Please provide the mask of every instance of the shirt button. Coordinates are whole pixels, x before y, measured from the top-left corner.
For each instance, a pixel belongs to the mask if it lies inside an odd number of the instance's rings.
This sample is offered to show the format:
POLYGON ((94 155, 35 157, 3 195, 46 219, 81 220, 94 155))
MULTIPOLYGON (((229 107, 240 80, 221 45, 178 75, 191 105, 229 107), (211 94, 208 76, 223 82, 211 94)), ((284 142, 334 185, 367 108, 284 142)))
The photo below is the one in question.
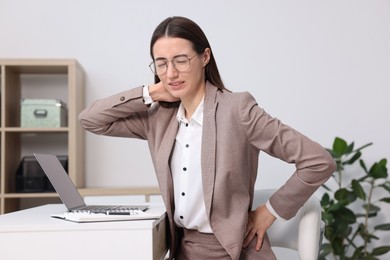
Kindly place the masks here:
POLYGON ((180 219, 183 219, 185 217, 181 216, 180 215, 180 219))
POLYGON ((184 196, 185 196, 185 192, 182 192, 181 195, 184 196))
POLYGON ((183 171, 187 171, 187 168, 185 167, 183 167, 183 171))
POLYGON ((189 148, 189 144, 186 144, 185 147, 188 148, 189 148))
POLYGON ((124 95, 123 97, 122 95, 120 98, 120 101, 124 101, 125 99, 124 95))
POLYGON ((189 124, 187 123, 185 125, 187 128, 189 124))

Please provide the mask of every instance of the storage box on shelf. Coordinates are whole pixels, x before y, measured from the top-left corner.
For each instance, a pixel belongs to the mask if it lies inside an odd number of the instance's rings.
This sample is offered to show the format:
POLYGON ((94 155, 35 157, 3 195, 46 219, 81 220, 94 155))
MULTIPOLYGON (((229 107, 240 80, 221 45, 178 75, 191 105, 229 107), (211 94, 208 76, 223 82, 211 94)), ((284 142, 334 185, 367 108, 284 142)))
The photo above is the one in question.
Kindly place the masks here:
POLYGON ((67 127, 67 111, 66 104, 59 99, 23 99, 21 102, 21 127, 67 127))
POLYGON ((38 205, 49 202, 59 202, 57 194, 53 192, 16 192, 16 172, 23 157, 31 156, 33 152, 50 153, 61 155, 68 155, 68 173, 75 185, 80 188, 84 187, 84 132, 78 123, 77 116, 84 106, 84 96, 83 71, 77 61, 72 59, 0 59, 1 96, 0 113, 1 120, 0 127, 0 214, 20 209, 24 204, 33 205, 38 205), (67 114, 66 122, 61 122, 56 125, 35 125, 30 123, 21 125, 21 100, 62 100, 66 104, 67 114))

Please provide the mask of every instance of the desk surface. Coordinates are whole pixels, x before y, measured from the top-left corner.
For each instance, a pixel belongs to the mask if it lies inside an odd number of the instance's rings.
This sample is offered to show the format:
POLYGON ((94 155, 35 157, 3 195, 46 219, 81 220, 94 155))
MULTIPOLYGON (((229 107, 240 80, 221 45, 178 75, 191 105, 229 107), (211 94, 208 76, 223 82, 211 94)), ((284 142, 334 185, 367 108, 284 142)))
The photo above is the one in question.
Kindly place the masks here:
POLYGON ((66 209, 63 204, 51 204, 6 214, 0 216, 0 259, 44 259, 48 260, 91 259, 117 259, 158 260, 163 259, 167 252, 165 210, 164 205, 150 205, 149 213, 156 213, 160 218, 151 220, 137 220, 106 222, 78 223, 49 217, 53 214, 63 213, 66 209))
POLYGON ((148 210, 149 213, 159 216, 157 220, 139 220, 121 221, 105 222, 83 223, 78 223, 50 217, 53 214, 60 214, 66 212, 66 207, 62 204, 49 204, 46 205, 1 215, 0 216, 0 232, 13 232, 36 231, 43 230, 47 231, 51 230, 55 231, 66 230, 101 230, 109 228, 110 230, 121 229, 150 229, 159 223, 161 219, 165 217, 165 207, 161 204, 152 204, 148 210))

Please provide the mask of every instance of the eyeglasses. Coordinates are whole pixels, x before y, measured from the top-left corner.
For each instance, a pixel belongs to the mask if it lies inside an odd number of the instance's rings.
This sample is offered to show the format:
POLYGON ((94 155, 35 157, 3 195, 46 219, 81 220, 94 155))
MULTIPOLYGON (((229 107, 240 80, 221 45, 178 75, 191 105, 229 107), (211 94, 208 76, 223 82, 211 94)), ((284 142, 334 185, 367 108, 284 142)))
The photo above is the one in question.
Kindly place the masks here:
MULTIPOLYGON (((196 53, 195 55, 190 58, 189 58, 185 55, 176 56, 170 61, 175 69, 180 72, 185 72, 189 70, 190 68, 190 60, 194 58, 194 57, 198 55, 196 53)), ((149 65, 149 66, 151 70, 154 74, 159 76, 165 74, 167 70, 169 61, 165 59, 159 59, 152 61, 149 65)))

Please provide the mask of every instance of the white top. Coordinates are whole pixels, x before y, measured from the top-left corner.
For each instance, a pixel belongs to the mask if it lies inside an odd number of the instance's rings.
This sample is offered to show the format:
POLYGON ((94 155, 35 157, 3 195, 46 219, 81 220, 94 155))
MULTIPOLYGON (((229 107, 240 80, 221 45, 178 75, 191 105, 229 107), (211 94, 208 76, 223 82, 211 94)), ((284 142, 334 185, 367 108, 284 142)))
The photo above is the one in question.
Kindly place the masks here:
POLYGON ((171 166, 174 188, 175 208, 174 219, 177 225, 189 229, 194 229, 204 233, 213 233, 207 216, 204 200, 202 186, 201 161, 201 147, 202 135, 203 113, 203 98, 189 122, 185 117, 185 113, 184 106, 180 105, 177 115, 177 119, 180 123, 172 156, 171 166))

